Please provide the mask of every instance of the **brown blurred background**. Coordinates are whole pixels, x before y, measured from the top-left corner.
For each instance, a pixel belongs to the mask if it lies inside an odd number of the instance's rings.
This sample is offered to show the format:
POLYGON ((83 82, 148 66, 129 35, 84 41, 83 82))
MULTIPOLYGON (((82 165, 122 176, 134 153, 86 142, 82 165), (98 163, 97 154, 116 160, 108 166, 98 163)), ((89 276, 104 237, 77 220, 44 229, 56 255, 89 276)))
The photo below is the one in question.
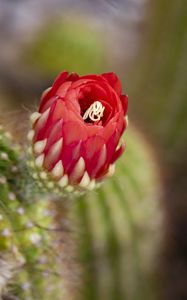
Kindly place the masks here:
POLYGON ((64 69, 77 72, 81 74, 106 72, 111 70, 117 72, 122 79, 125 90, 129 95, 129 120, 144 136, 155 152, 156 162, 161 170, 161 180, 164 187, 163 207, 165 216, 165 235, 160 268, 161 284, 161 298, 169 300, 180 300, 187 299, 187 177, 187 83, 187 4, 185 0, 81 0, 0 0, 0 105, 2 113, 6 112, 9 119, 12 114, 23 114, 32 109, 36 106, 42 90, 47 87, 58 73, 64 69))

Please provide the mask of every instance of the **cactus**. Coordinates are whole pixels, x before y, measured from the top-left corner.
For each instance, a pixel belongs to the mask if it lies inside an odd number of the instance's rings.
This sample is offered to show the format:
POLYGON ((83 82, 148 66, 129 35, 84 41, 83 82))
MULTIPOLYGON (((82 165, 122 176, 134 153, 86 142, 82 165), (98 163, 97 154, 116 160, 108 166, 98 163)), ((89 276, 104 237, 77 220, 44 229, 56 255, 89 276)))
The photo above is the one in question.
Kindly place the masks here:
POLYGON ((83 290, 84 299, 157 299, 156 289, 158 283, 154 274, 155 260, 158 256, 161 235, 159 229, 161 229, 162 219, 162 215, 159 208, 159 190, 160 192, 158 173, 148 146, 135 130, 129 131, 126 138, 127 144, 126 156, 117 165, 117 171, 115 176, 111 179, 98 191, 90 194, 83 198, 79 199, 76 204, 76 213, 83 231, 82 243, 80 245, 80 254, 81 260, 86 266, 83 290), (138 151, 134 150, 138 147, 138 151))
POLYGON ((155 196, 159 190, 159 182, 158 173, 148 146, 134 129, 129 131, 127 138, 127 145, 126 156, 117 164, 117 172, 113 179, 108 180, 99 190, 88 193, 67 204, 67 213, 63 201, 51 202, 49 197, 35 185, 27 170, 26 163, 26 158, 22 149, 10 140, 8 134, 1 130, 0 140, 1 168, 1 182, 0 186, 1 204, 0 212, 1 216, 0 224, 1 234, 0 246, 3 263, 7 265, 7 286, 2 293, 9 293, 21 299, 77 299, 78 295, 82 299, 143 299, 155 299, 155 280, 153 272, 160 238, 159 231, 161 216, 157 200, 155 196), (75 235, 67 232, 64 234, 60 221, 64 225, 68 218, 75 235), (72 261, 72 270, 68 271, 68 258, 71 252, 78 263, 72 261), (71 292, 71 287, 76 285, 74 277, 77 271, 78 277, 78 291, 71 292), (58 235, 53 229, 57 227, 61 229, 58 235), (66 242, 57 242, 61 236, 66 242), (68 248, 69 238, 71 241, 70 246, 73 250, 68 248), (59 216, 55 216, 55 208, 58 212, 59 216), (64 258, 61 262, 60 253, 64 258))
POLYGON ((54 226, 52 221, 53 213, 50 209, 48 199, 42 200, 32 179, 29 175, 26 165, 24 154, 20 147, 15 145, 10 139, 10 135, 1 128, 0 137, 0 169, 1 173, 0 182, 0 229, 1 233, 0 238, 1 267, 0 276, 0 290, 1 294, 10 293, 18 297, 18 299, 36 299, 40 298, 51 299, 55 289, 59 289, 60 293, 56 295, 56 299, 62 299, 60 295, 62 287, 59 271, 54 263, 58 256, 52 242, 53 237, 50 233, 54 226))
POLYGON ((64 17, 62 21, 62 19, 51 22, 43 27, 32 43, 26 50, 24 56, 24 60, 26 64, 31 65, 41 72, 46 76, 53 77, 63 69, 71 71, 77 70, 75 71, 82 74, 89 72, 93 73, 101 71, 106 60, 104 50, 102 38, 96 31, 84 15, 82 15, 80 19, 72 15, 64 17))
POLYGON ((131 68, 132 71, 129 77, 129 89, 130 96, 136 100, 132 103, 132 110, 134 118, 138 119, 150 135, 154 137, 157 145, 161 146, 164 156, 164 162, 172 164, 179 164, 181 156, 177 156, 176 152, 181 154, 185 160, 184 147, 187 143, 185 130, 186 126, 186 115, 187 111, 186 106, 186 75, 187 47, 186 39, 187 29, 187 20, 186 16, 187 12, 185 0, 179 2, 166 0, 165 2, 161 1, 153 1, 153 5, 149 8, 149 14, 146 19, 148 25, 145 30, 145 34, 141 44, 137 59, 135 62, 136 68, 131 68), (136 88, 134 88, 134 79, 136 83, 136 88), (142 110, 142 106, 147 108, 142 110), (141 101, 138 100, 141 96, 141 101), (133 81, 133 85, 130 84, 133 81))
POLYGON ((129 76, 129 95, 134 101, 131 106, 132 117, 137 121, 149 136, 154 146, 159 152, 162 170, 162 176, 164 180, 165 197, 163 201, 167 218, 166 228, 164 228, 167 235, 162 262, 162 287, 163 299, 187 299, 187 293, 185 283, 187 279, 186 264, 187 266, 186 252, 187 246, 185 235, 187 226, 186 219, 186 198, 187 192, 186 188, 187 160, 186 152, 187 138, 186 132, 187 120, 187 106, 186 102, 187 88, 186 82, 187 62, 187 10, 186 1, 155 0, 150 2, 150 6, 145 20, 144 33, 138 53, 133 65, 131 65, 131 76, 129 76))

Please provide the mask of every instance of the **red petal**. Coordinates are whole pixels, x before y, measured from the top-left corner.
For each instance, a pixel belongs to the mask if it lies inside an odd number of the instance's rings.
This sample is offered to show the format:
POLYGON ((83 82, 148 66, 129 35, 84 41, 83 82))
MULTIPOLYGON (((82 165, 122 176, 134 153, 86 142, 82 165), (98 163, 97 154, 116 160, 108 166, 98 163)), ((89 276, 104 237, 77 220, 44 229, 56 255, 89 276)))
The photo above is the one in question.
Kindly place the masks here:
POLYGON ((97 153, 101 148, 105 142, 103 138, 101 136, 97 135, 96 135, 94 136, 93 136, 87 139, 85 143, 84 144, 84 158, 87 160, 91 159, 95 153, 97 153))
POLYGON ((50 98, 56 95, 56 93, 59 87, 66 81, 68 76, 68 72, 64 71, 65 72, 60 73, 56 79, 55 80, 52 86, 52 87, 46 95, 45 94, 40 104, 40 111, 39 109, 40 113, 43 109, 43 107, 50 98))
POLYGON ((48 171, 52 170, 52 169, 56 164, 59 160, 63 150, 63 140, 62 138, 59 140, 50 147, 46 154, 44 162, 44 166, 48 171))
POLYGON ((84 78, 86 79, 78 78, 80 79, 76 81, 72 84, 72 88, 75 88, 73 89, 80 87, 80 86, 90 82, 93 82, 93 80, 89 79, 84 78))
POLYGON ((91 80, 94 81, 92 80, 97 81, 103 81, 104 80, 102 76, 103 75, 91 74, 90 75, 80 76, 80 79, 86 79, 91 80))
POLYGON ((77 73, 73 72, 68 76, 67 80, 70 81, 72 81, 73 82, 78 80, 79 79, 79 75, 77 73))
POLYGON ((113 156, 115 152, 115 150, 119 142, 120 136, 121 136, 118 130, 116 129, 108 141, 107 146, 107 160, 108 164, 110 164, 113 156))
POLYGON ((107 144, 108 141, 114 133, 117 127, 117 123, 115 122, 110 122, 105 126, 107 127, 104 127, 101 134, 107 144))
POLYGON ((80 152, 82 141, 78 140, 79 141, 75 141, 68 145, 64 145, 63 151, 61 157, 61 159, 63 163, 63 166, 66 174, 67 173, 69 175, 75 164, 80 156, 80 152))
POLYGON ((51 114, 51 122, 54 122, 58 120, 63 119, 65 122, 68 118, 68 112, 64 102, 62 99, 58 99, 58 100, 55 105, 53 112, 51 114))
POLYGON ((80 106, 78 102, 78 90, 71 88, 67 93, 65 99, 66 105, 68 109, 70 109, 79 115, 80 115, 80 106))
POLYGON ((114 154, 112 158, 110 163, 112 164, 115 163, 116 160, 121 156, 125 149, 125 145, 121 145, 121 146, 114 154))
POLYGON ((88 125, 87 123, 86 127, 88 135, 88 137, 90 137, 100 133, 103 128, 102 126, 96 125, 88 125))
POLYGON ((120 96, 122 92, 122 88, 121 83, 119 79, 115 73, 111 72, 112 73, 105 73, 101 75, 107 80, 110 85, 116 92, 119 96, 120 96))
MULTIPOLYGON (((106 100, 108 99, 108 95, 106 89, 103 88, 100 84, 96 82, 91 82, 93 83, 88 83, 85 88, 90 87, 90 91, 89 91, 93 100, 102 100, 100 99, 106 100)), ((85 86, 83 86, 82 88, 81 86, 81 89, 84 93, 85 86)))
POLYGON ((58 96, 55 96, 51 98, 41 107, 43 108, 39 110, 40 112, 41 113, 42 113, 48 109, 48 108, 52 106, 53 103, 57 100, 58 100, 58 96))
POLYGON ((53 144, 62 137, 62 128, 63 120, 59 120, 61 121, 57 121, 52 127, 53 128, 48 128, 50 129, 48 134, 47 138, 46 153, 48 150, 52 145, 53 144))
POLYGON ((48 93, 51 89, 53 87, 50 87, 45 90, 44 91, 42 94, 41 98, 41 102, 43 99, 48 93))
POLYGON ((64 71, 60 73, 55 79, 52 87, 56 89, 58 89, 59 86, 63 84, 66 80, 68 76, 68 72, 66 71, 64 71))
POLYGON ((128 96, 126 95, 121 95, 120 97, 122 104, 122 106, 124 111, 124 115, 126 115, 128 107, 128 96))
POLYGON ((98 160, 98 155, 100 152, 102 148, 105 143, 104 139, 100 136, 98 134, 87 139, 85 143, 83 144, 82 155, 85 160, 86 165, 86 169, 88 172, 91 177, 92 172, 93 172, 98 160))
POLYGON ((64 123, 63 129, 63 133, 64 141, 65 145, 69 145, 71 143, 75 141, 83 140, 87 139, 87 135, 86 126, 82 123, 78 121, 70 121, 65 124, 64 123))
POLYGON ((125 120, 123 116, 121 116, 118 120, 117 124, 117 128, 121 136, 123 133, 126 125, 125 120))
POLYGON ((72 82, 68 81, 64 83, 60 86, 56 92, 56 94, 62 98, 64 98, 67 92, 71 86, 72 84, 72 82))
POLYGON ((55 106, 55 102, 51 107, 44 112, 43 112, 41 116, 37 121, 34 126, 35 136, 35 141, 42 140, 47 137, 47 131, 51 126, 52 125, 50 121, 50 117, 52 112, 53 112, 55 106))
POLYGON ((104 81, 102 82, 100 82, 100 84, 106 92, 107 93, 107 97, 106 101, 110 103, 114 110, 114 111, 118 111, 122 109, 122 105, 120 99, 118 95, 115 91, 108 83, 109 82, 104 81))
POLYGON ((92 160, 92 164, 91 177, 93 178, 97 177, 97 173, 99 173, 101 169, 105 166, 107 158, 107 149, 105 144, 104 144, 98 153, 95 154, 92 160))
POLYGON ((112 119, 111 118, 110 122, 116 122, 116 127, 118 130, 121 136, 125 128, 125 121, 122 107, 121 106, 121 111, 117 112, 116 113, 112 119))

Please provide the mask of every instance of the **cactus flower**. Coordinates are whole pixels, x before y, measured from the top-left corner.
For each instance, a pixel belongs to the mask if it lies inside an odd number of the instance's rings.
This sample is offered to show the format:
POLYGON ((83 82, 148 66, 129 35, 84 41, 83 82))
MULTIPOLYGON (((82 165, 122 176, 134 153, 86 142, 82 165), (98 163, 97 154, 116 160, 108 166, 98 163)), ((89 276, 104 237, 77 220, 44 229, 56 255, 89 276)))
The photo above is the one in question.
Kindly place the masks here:
POLYGON ((43 181, 48 182, 47 186, 52 188, 56 187, 67 192, 80 191, 87 189, 92 189, 106 177, 113 175, 115 161, 119 158, 124 150, 124 145, 120 145, 120 139, 127 125, 127 117, 128 97, 122 94, 121 84, 117 76, 113 73, 107 73, 99 75, 94 75, 80 76, 74 73, 62 72, 56 79, 51 87, 42 94, 39 110, 31 115, 32 130, 29 132, 28 137, 32 144, 32 156, 34 157, 35 177, 40 177, 43 181))

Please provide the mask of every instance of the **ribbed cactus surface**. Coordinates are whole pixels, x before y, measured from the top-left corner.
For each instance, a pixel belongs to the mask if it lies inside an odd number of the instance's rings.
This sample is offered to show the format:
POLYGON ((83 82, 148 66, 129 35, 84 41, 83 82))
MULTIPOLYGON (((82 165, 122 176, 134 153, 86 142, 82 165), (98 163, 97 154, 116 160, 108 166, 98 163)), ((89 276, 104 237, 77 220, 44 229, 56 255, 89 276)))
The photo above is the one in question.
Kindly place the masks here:
POLYGON ((58 257, 51 233, 55 229, 52 221, 54 212, 50 209, 48 199, 42 200, 40 196, 36 196, 34 191, 36 188, 27 172, 26 165, 26 158, 22 150, 10 140, 10 135, 1 128, 0 135, 0 229, 0 252, 1 258, 0 281, 0 290, 1 294, 9 294, 18 296, 18 299, 52 299, 55 291, 56 294, 55 299, 62 299, 63 292, 61 278, 58 268, 58 257), (22 192, 27 188, 28 192, 32 187, 32 192, 25 194, 22 192))
POLYGON ((68 299, 120 299, 155 299, 156 284, 155 279, 155 261, 158 256, 158 252, 161 235, 159 231, 161 222, 161 215, 158 202, 160 196, 158 172, 153 162, 153 156, 147 144, 134 129, 128 132, 126 155, 118 162, 116 174, 113 179, 109 179, 100 189, 91 192, 82 197, 78 197, 67 205, 67 211, 61 198, 61 205, 54 205, 55 202, 50 202, 46 196, 39 193, 27 172, 24 153, 10 141, 6 133, 2 131, 0 136, 1 176, 0 192, 1 196, 1 218, 0 222, 1 236, 1 250, 3 261, 10 266, 11 281, 8 280, 6 293, 18 296, 18 299, 53 299, 57 300, 68 299), (32 197, 30 192, 24 195, 21 191, 27 188, 33 190, 32 197), (77 284, 79 293, 71 288, 77 284), (71 256, 77 258, 68 265, 71 256), (67 233, 63 233, 65 224, 68 228, 67 233), (70 233, 72 227, 75 234, 70 233), (73 281, 78 280, 78 284, 73 281))
POLYGON ((132 102, 132 115, 144 124, 151 135, 154 134, 153 143, 155 139, 160 139, 155 144, 162 147, 165 155, 164 160, 170 163, 179 163, 182 157, 175 154, 177 152, 184 156, 184 146, 187 142, 186 135, 186 116, 187 112, 186 99, 187 89, 186 85, 187 57, 187 9, 185 0, 179 1, 159 0, 161 1, 151 1, 146 21, 147 26, 145 27, 144 34, 134 67, 131 67, 133 77, 129 76, 129 92, 135 101, 132 102), (134 80, 136 83, 136 88, 134 88, 134 80), (133 82, 132 86, 130 82, 133 82))
POLYGON ((134 130, 129 130, 126 138, 127 144, 126 155, 118 162, 115 176, 107 182, 97 191, 90 193, 76 202, 75 207, 75 212, 79 225, 82 230, 82 238, 80 238, 80 257, 85 270, 83 284, 83 295, 81 299, 89 299, 93 300, 106 299, 112 300, 129 299, 157 299, 157 281, 155 275, 156 268, 161 238, 161 223, 162 217, 159 205, 160 191, 158 171, 153 161, 153 153, 151 153, 149 147, 139 134, 134 130))
POLYGON ((129 83, 133 81, 133 85, 129 84, 130 92, 130 97, 135 100, 132 104, 131 109, 132 115, 144 128, 159 151, 165 186, 165 196, 164 201, 167 218, 166 227, 167 237, 162 266, 163 284, 163 299, 187 299, 187 293, 186 286, 187 274, 186 269, 187 261, 186 255, 187 247, 185 233, 187 229, 186 217, 187 205, 187 187, 186 181, 187 175, 187 158, 186 154, 187 144, 187 136, 186 132, 187 124, 187 86, 186 82, 187 66, 187 8, 185 0, 178 1, 174 0, 156 0, 150 2, 141 46, 137 54, 137 60, 135 60, 134 69, 131 65, 132 74, 129 78, 129 83))

